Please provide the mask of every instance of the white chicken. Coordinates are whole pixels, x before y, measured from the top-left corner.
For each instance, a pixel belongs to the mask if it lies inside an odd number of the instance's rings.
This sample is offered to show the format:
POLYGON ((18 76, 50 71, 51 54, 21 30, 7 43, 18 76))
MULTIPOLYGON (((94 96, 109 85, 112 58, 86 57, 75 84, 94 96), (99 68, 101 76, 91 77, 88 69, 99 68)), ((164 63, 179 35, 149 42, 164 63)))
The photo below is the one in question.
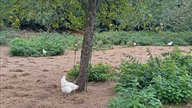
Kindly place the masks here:
POLYGON ((173 44, 172 40, 171 42, 170 42, 166 45, 171 46, 173 45, 173 44))
POLYGON ((47 52, 44 48, 42 52, 44 53, 42 54, 44 54, 48 53, 47 52))
POLYGON ((74 91, 79 89, 79 86, 71 82, 68 82, 65 77, 65 75, 64 75, 61 80, 61 91, 66 94, 68 94, 74 91))

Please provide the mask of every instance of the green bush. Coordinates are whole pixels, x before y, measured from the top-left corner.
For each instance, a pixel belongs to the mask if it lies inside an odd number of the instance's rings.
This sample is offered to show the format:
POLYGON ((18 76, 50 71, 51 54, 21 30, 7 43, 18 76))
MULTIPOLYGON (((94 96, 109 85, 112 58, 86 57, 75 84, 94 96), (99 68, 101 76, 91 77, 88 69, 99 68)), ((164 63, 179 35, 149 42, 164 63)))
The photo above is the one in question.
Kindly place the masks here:
POLYGON ((33 40, 27 40, 20 38, 16 38, 11 41, 9 45, 10 49, 10 51, 11 55, 16 56, 51 56, 60 55, 64 53, 65 47, 65 39, 64 41, 63 37, 57 36, 51 36, 44 34, 43 35, 32 39, 33 40), (43 49, 47 51, 46 55, 45 53, 44 55, 42 52, 43 49))
POLYGON ((14 56, 50 56, 61 55, 63 54, 65 49, 67 48, 72 49, 72 50, 76 48, 75 45, 76 43, 79 49, 81 47, 83 37, 82 36, 65 34, 53 33, 45 33, 47 32, 41 33, 36 33, 36 36, 32 35, 30 36, 26 36, 29 38, 24 37, 22 38, 18 38, 23 36, 18 33, 19 32, 11 31, 1 31, 0 36, 0 45, 5 44, 9 44, 10 50, 10 54, 12 54, 14 56), (42 54, 42 50, 44 49, 48 52, 46 54, 42 54))
POLYGON ((79 65, 74 65, 67 73, 67 77, 73 80, 74 80, 78 77, 79 69, 79 65))
MULTIPOLYGON (((137 105, 143 105, 147 108, 150 107, 145 105, 146 104, 139 101, 140 100, 142 96, 146 96, 147 95, 142 93, 141 97, 137 97, 137 95, 144 91, 148 90, 149 88, 154 90, 155 91, 152 98, 158 103, 159 102, 158 100, 164 104, 171 103, 175 104, 184 103, 188 102, 189 100, 192 95, 192 79, 191 70, 192 56, 188 55, 184 55, 179 49, 175 49, 174 51, 169 53, 166 56, 164 53, 164 58, 160 59, 156 57, 153 57, 149 51, 150 59, 146 62, 148 63, 143 64, 133 61, 124 61, 119 67, 119 75, 118 73, 119 79, 117 82, 116 89, 120 95, 120 97, 117 97, 126 104, 122 104, 122 108, 123 108, 123 105, 127 105, 126 103, 131 103, 134 101, 130 99, 129 98, 132 98, 131 95, 127 94, 127 92, 132 93, 133 91, 136 96, 135 100, 136 100, 137 105), (129 97, 128 100, 124 97, 125 96, 129 97), (136 90, 137 92, 134 91, 136 90)), ((118 101, 116 97, 115 99, 109 102, 111 107, 118 105, 117 101, 118 101)), ((161 104, 155 104, 158 106, 154 106, 150 104, 151 102, 147 101, 151 108, 159 106, 161 104)), ((132 108, 135 106, 128 106, 130 107, 125 107, 128 108, 132 108)), ((117 108, 121 108, 121 105, 120 107, 117 108)))
MULTIPOLYGON (((155 96, 156 94, 156 93, 155 89, 151 86, 147 86, 147 88, 140 90, 135 87, 134 88, 130 88, 124 89, 124 91, 120 93, 119 92, 120 96, 114 98, 110 100, 109 99, 108 106, 108 107, 113 108, 160 108, 161 104, 162 105, 160 100, 155 96)), ((133 85, 137 84, 137 81, 136 83, 132 83, 133 85)))
POLYGON ((112 66, 108 64, 105 64, 101 62, 100 62, 96 64, 91 66, 90 71, 89 77, 88 81, 93 81, 97 82, 106 81, 109 77, 111 72, 112 66))
POLYGON ((187 55, 184 55, 180 49, 176 48, 175 50, 169 53, 168 51, 168 53, 164 53, 162 54, 165 58, 173 60, 177 63, 178 66, 182 68, 182 67, 186 68, 186 69, 189 73, 190 76, 192 76, 192 59, 191 54, 190 56, 192 49, 190 52, 189 51, 187 55))
POLYGON ((52 34, 46 33, 41 33, 40 36, 33 39, 32 42, 36 42, 41 44, 41 47, 47 51, 47 55, 46 53, 45 56, 50 56, 61 55, 63 54, 65 49, 66 49, 67 45, 66 43, 67 41, 63 36, 56 33, 52 34))
POLYGON ((10 51, 11 55, 16 56, 36 56, 41 55, 41 48, 39 48, 40 44, 38 43, 31 42, 27 40, 20 38, 17 38, 13 39, 10 43, 10 51))
POLYGON ((188 102, 190 97, 191 95, 192 97, 192 77, 187 73, 189 73, 185 67, 181 67, 177 66, 177 63, 173 60, 165 60, 161 65, 160 70, 157 74, 157 76, 154 76, 152 81, 150 82, 154 83, 154 86, 157 91, 157 96, 161 101, 163 103, 176 103, 176 104, 184 102, 188 102))
MULTIPOLYGON (((111 65, 105 64, 101 62, 98 63, 94 65, 90 65, 89 74, 89 75, 88 81, 91 82, 89 81, 101 82, 105 81, 109 79, 111 75, 111 70, 113 67, 111 65)), ((69 78, 74 80, 75 79, 78 77, 79 69, 79 65, 76 65, 72 68, 71 68, 67 74, 67 75, 69 78)))

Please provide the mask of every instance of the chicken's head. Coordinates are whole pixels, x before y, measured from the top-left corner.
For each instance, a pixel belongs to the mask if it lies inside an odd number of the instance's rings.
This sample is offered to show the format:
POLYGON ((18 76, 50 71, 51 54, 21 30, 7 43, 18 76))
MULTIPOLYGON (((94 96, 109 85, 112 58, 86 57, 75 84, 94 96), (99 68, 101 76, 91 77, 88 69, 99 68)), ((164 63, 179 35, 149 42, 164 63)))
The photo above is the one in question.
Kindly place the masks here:
POLYGON ((74 90, 78 90, 79 88, 79 86, 76 86, 78 87, 74 90))

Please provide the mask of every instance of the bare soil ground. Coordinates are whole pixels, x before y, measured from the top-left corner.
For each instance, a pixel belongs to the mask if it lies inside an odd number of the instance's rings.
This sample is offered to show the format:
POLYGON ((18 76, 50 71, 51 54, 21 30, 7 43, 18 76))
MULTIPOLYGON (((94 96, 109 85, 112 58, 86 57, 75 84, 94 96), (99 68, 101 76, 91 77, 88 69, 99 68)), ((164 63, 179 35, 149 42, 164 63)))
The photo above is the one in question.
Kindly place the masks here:
MULTIPOLYGON (((63 74, 69 70, 74 64, 74 51, 66 51, 64 55, 60 56, 48 57, 16 57, 10 56, 8 50, 9 50, 7 46, 0 46, 0 78, 1 82, 0 89, 0 107, 3 108, 105 108, 108 100, 115 96, 114 88, 115 84, 114 82, 96 83, 88 83, 88 93, 79 93, 71 94, 66 97, 64 95, 60 90, 60 80, 63 74)), ((112 50, 98 51, 93 52, 92 62, 95 63, 102 61, 102 62, 111 64, 114 66, 118 66, 121 62, 121 61, 127 59, 123 55, 123 53, 129 54, 134 56, 138 61, 145 62, 148 58, 146 50, 149 48, 154 56, 160 56, 161 53, 170 51, 174 49, 174 47, 148 46, 136 46, 134 47, 123 48, 121 47, 116 47, 112 50)), ((179 48, 186 52, 189 51, 192 46, 184 46, 179 48)), ((80 51, 77 51, 77 57, 76 62, 79 63, 80 57, 80 51)), ((188 108, 192 108, 191 106, 187 107, 188 108)))

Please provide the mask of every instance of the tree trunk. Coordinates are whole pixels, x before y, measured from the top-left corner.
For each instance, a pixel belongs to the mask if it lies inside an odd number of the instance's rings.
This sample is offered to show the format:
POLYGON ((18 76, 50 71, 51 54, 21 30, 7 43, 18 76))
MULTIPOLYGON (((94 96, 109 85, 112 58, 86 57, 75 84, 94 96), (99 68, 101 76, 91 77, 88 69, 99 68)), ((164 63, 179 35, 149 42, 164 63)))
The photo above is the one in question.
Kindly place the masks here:
POLYGON ((87 10, 86 13, 86 17, 85 32, 83 40, 82 48, 81 53, 80 67, 80 71, 77 79, 77 85, 79 85, 79 92, 83 91, 85 90, 85 86, 87 79, 89 63, 91 57, 92 45, 93 37, 94 29, 93 31, 94 27, 95 17, 98 4, 98 1, 100 0, 88 0, 87 10))

